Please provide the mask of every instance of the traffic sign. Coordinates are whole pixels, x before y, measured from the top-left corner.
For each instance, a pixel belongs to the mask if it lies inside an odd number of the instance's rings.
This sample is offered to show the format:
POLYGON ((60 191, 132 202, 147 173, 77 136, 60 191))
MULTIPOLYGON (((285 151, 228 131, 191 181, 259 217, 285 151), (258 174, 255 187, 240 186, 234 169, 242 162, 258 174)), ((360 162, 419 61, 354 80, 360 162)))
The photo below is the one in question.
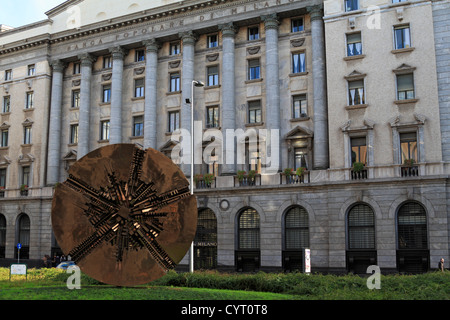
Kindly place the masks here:
POLYGON ((18 243, 17 245, 17 249, 19 249, 20 250, 22 246, 21 243, 18 243))

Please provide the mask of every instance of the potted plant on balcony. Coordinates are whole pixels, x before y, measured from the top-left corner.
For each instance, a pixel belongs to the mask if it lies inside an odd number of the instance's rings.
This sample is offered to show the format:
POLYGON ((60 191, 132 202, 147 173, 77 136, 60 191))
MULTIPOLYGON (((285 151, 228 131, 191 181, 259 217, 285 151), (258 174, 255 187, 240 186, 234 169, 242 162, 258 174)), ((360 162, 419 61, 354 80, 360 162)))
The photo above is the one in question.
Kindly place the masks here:
POLYGON ((298 168, 297 168, 296 172, 295 172, 298 177, 302 177, 306 171, 306 168, 304 167, 300 167, 298 168))
POLYGON ((404 162, 404 166, 411 167, 415 164, 415 160, 413 159, 405 159, 404 162))
POLYGON ((238 170, 240 171, 237 171, 237 177, 239 182, 242 182, 246 174, 246 172, 242 170, 238 170))
POLYGON ((203 177, 203 179, 207 188, 210 188, 211 186, 211 184, 214 179, 215 178, 213 174, 205 174, 203 177))
POLYGON ((365 166, 364 163, 360 162, 359 162, 354 162, 352 168, 353 172, 357 173, 362 171, 362 169, 363 171, 365 166))
POLYGON ((249 184, 254 185, 255 183, 255 179, 257 172, 256 170, 250 170, 247 175, 249 184))
POLYGON ((294 172, 293 168, 285 168, 283 171, 284 176, 285 174, 286 184, 290 184, 292 181, 292 175, 294 172))
POLYGON ((20 188, 20 194, 23 195, 28 195, 28 185, 22 184, 20 188))

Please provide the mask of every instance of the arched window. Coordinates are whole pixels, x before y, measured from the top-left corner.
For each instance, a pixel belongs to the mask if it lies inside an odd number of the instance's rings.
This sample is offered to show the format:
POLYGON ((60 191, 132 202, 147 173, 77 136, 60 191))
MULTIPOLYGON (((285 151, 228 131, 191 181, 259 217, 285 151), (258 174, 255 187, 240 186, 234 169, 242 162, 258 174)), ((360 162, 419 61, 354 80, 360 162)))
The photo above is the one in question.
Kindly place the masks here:
POLYGON ((0 214, 0 258, 5 258, 6 238, 6 219, 4 215, 0 214))
POLYGON ((413 273, 420 273, 428 271, 429 267, 429 256, 427 234, 427 218, 425 209, 420 203, 414 202, 407 202, 401 205, 397 213, 397 266, 400 272, 413 273))
POLYGON ((309 248, 309 220, 307 211, 302 207, 296 206, 288 209, 284 216, 284 246, 282 254, 282 263, 284 271, 304 271, 304 253, 303 249, 309 248))
POLYGON ((398 212, 397 218, 398 232, 398 249, 428 249, 427 234, 427 221, 425 209, 419 204, 415 202, 410 202, 401 206, 398 212))
POLYGON ((348 214, 347 218, 348 232, 348 249, 375 249, 375 223, 374 214, 372 210, 368 205, 363 204, 359 204, 352 207, 348 214))
POLYGON ((252 208, 246 208, 238 215, 237 224, 237 249, 235 254, 236 264, 237 271, 250 272, 258 271, 260 264, 260 217, 256 210, 252 208))
POLYGON ((259 216, 255 209, 249 208, 242 212, 239 216, 238 223, 238 249, 260 249, 260 223, 259 216))
POLYGON ((309 223, 308 214, 306 210, 302 207, 291 207, 285 215, 285 250, 292 250, 305 248, 309 248, 309 223))
MULTIPOLYGON (((17 243, 20 243, 22 246, 20 250, 20 259, 29 259, 29 255, 30 235, 30 220, 28 216, 29 215, 23 214, 19 217, 18 222, 18 226, 17 243)), ((17 247, 15 247, 15 256, 17 259, 17 251, 17 247)))
POLYGON ((194 260, 194 265, 195 269, 213 269, 217 267, 217 220, 214 212, 210 209, 204 209, 199 211, 198 215, 197 230, 194 242, 194 249, 195 253, 194 260))

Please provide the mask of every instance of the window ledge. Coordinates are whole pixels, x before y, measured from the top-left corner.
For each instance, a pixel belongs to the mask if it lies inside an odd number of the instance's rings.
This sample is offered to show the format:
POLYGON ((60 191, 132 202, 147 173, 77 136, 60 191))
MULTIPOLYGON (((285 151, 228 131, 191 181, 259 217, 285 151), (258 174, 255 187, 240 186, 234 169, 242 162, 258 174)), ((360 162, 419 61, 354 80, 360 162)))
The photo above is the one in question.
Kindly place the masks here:
POLYGON ((365 58, 366 55, 364 54, 359 54, 361 55, 347 56, 343 58, 344 61, 348 61, 359 60, 365 58))
POLYGON ((300 72, 298 73, 290 73, 289 76, 290 77, 303 76, 308 74, 308 72, 300 72))
POLYGON ((180 91, 167 92, 166 95, 174 95, 181 94, 182 93, 181 89, 180 91))
POLYGON ((34 144, 21 144, 21 147, 30 147, 34 144))
POLYGON ((35 110, 35 108, 33 107, 31 108, 24 108, 23 111, 26 112, 30 112, 35 110))
POLYGON ((0 146, 0 150, 8 150, 9 148, 9 146, 2 146, 1 148, 0 146))
POLYGON ((409 48, 396 49, 392 50, 391 53, 396 54, 408 52, 414 51, 415 49, 415 47, 407 47, 409 48))
POLYGON ((409 99, 399 100, 395 100, 394 103, 398 105, 411 104, 418 102, 419 99, 415 98, 416 99, 409 99))
POLYGON ((249 84, 253 83, 262 82, 263 80, 263 78, 259 78, 259 79, 246 80, 245 83, 245 84, 249 84))
POLYGON ((109 141, 109 139, 101 139, 96 142, 100 143, 108 143, 109 141))
POLYGON ((4 115, 10 115, 11 114, 10 110, 9 112, 3 112, 1 113, 2 117, 4 115))
POLYGON ((73 147, 78 146, 78 143, 69 143, 68 145, 69 147, 73 147))
POLYGON ((368 104, 359 104, 357 105, 349 105, 345 107, 347 111, 348 110, 352 110, 363 109, 368 107, 368 104))
POLYGON ((306 121, 310 120, 310 117, 309 116, 306 116, 302 117, 296 118, 292 118, 291 117, 290 122, 297 122, 306 121))
POLYGON ((131 100, 134 101, 145 100, 145 96, 141 96, 143 97, 132 97, 131 100))
POLYGON ((264 122, 260 122, 256 123, 249 123, 245 124, 245 127, 251 127, 260 126, 264 125, 264 122))
POLYGON ((73 111, 78 111, 79 109, 79 107, 72 107, 68 110, 73 111))
POLYGON ((220 88, 221 86, 220 84, 218 85, 205 86, 204 89, 205 90, 220 88))
POLYGON ((99 106, 111 105, 111 102, 101 102, 100 101, 99 106))
POLYGON ((135 140, 142 139, 145 137, 142 135, 140 136, 130 136, 129 139, 131 140, 135 140))

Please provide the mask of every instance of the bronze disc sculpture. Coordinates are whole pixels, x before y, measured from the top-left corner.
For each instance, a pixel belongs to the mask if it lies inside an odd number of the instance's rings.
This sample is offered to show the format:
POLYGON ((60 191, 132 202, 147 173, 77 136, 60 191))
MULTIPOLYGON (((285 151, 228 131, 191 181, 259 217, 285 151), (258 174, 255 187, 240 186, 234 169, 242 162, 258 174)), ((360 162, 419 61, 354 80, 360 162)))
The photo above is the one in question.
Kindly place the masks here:
POLYGON ((84 273, 103 283, 120 286, 131 286, 148 283, 161 277, 176 266, 186 254, 195 236, 197 225, 197 202, 195 196, 191 195, 188 181, 180 169, 168 157, 153 149, 142 150, 133 144, 115 144, 103 147, 89 153, 70 167, 68 179, 55 188, 52 206, 52 224, 55 237, 64 254, 71 257, 84 273))

